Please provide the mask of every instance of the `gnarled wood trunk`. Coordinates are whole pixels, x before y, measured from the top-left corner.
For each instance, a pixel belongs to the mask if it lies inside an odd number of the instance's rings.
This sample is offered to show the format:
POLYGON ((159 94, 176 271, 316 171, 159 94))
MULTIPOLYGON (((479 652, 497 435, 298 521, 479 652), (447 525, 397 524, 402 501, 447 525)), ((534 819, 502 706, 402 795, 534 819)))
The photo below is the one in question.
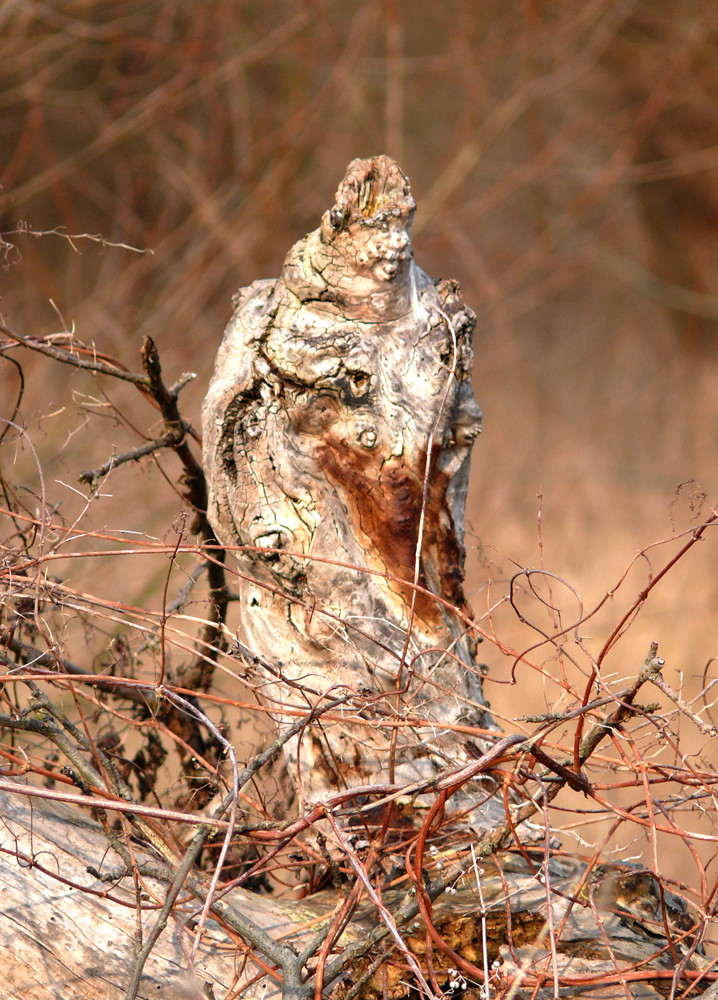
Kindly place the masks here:
MULTIPOLYGON (((463 519, 471 448, 480 428, 480 413, 469 382, 475 317, 452 280, 433 281, 413 262, 411 228, 415 207, 407 178, 389 157, 380 156, 353 162, 319 228, 291 248, 278 281, 258 281, 238 294, 203 410, 205 464, 210 492, 209 517, 221 542, 235 549, 242 572, 240 583, 244 644, 263 659, 264 681, 259 694, 275 707, 279 727, 292 720, 282 712, 348 692, 353 695, 346 722, 312 726, 289 746, 290 770, 310 800, 340 783, 409 782, 429 777, 462 749, 444 726, 460 723, 489 728, 470 626, 471 613, 463 593, 463 519), (409 719, 423 719, 423 730, 403 725, 409 719)), ((484 820, 497 815, 485 806, 484 820)))

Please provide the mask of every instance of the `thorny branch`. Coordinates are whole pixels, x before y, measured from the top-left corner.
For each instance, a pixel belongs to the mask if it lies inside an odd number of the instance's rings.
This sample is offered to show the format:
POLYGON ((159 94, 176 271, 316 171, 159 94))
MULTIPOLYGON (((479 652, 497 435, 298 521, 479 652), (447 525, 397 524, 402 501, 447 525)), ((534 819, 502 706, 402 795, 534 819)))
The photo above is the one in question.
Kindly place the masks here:
POLYGON ((228 593, 224 568, 225 552, 219 545, 214 532, 207 519, 207 488, 203 468, 193 454, 186 439, 187 424, 182 417, 177 404, 178 388, 169 389, 164 385, 158 351, 154 342, 149 336, 143 344, 142 359, 153 397, 159 405, 165 424, 167 437, 171 438, 173 448, 183 465, 184 496, 195 514, 194 533, 198 534, 206 545, 214 548, 213 555, 206 562, 210 593, 210 614, 201 639, 209 649, 209 657, 199 657, 179 674, 177 680, 180 685, 207 690, 212 680, 211 662, 223 647, 225 643, 222 627, 225 622, 228 602, 228 593))

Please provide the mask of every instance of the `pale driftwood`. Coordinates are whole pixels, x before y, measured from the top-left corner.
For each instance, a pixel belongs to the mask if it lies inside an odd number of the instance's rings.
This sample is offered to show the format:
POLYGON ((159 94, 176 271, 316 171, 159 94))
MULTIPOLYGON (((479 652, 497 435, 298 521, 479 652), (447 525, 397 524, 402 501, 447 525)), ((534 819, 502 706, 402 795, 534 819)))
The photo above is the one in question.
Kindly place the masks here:
MULTIPOLYGON (((445 727, 448 723, 492 727, 483 699, 463 583, 463 520, 471 447, 480 428, 480 413, 469 382, 475 316, 462 300, 456 282, 432 280, 413 262, 411 228, 415 207, 407 178, 392 160, 381 156, 353 162, 320 226, 291 249, 278 281, 260 281, 241 291, 222 344, 203 411, 205 465, 210 495, 209 516, 218 538, 235 552, 243 573, 239 585, 243 614, 243 641, 264 663, 260 695, 276 707, 277 722, 287 724, 281 709, 303 709, 330 693, 352 692, 366 722, 313 726, 289 744, 290 770, 310 800, 341 783, 411 782, 431 775, 464 752, 445 727), (380 724, 422 718, 426 729, 398 728, 394 763, 390 749, 392 729, 380 724)), ((493 823, 498 815, 490 801, 473 822, 493 823)))
MULTIPOLYGON (((99 825, 73 808, 56 803, 48 804, 2 793, 0 799, 2 822, 0 829, 0 881, 2 905, 0 912, 0 964, 3 970, 3 997, 14 1000, 121 1000, 125 995, 135 953, 136 914, 130 879, 119 886, 106 886, 87 873, 87 865, 101 870, 117 866, 117 857, 107 849, 107 841, 99 825), (108 891, 109 898, 91 893, 108 891)), ((147 964, 139 996, 170 1000, 196 1000, 202 993, 186 972, 186 960, 169 926, 147 964)), ((207 982, 231 973, 232 962, 215 956, 206 969, 203 955, 199 964, 207 982)), ((146 932, 157 912, 146 911, 142 923, 146 932)), ((153 883, 161 898, 164 888, 153 883)))
MULTIPOLYGON (((3 1000, 120 1000, 125 999, 139 945, 153 927, 168 884, 152 877, 152 871, 172 873, 175 865, 127 840, 141 873, 140 893, 135 892, 132 875, 122 877, 122 866, 99 822, 66 804, 0 791, 0 962, 3 1000), (110 883, 98 880, 88 867, 104 875, 118 873, 110 883)), ((250 960, 247 974, 239 976, 237 949, 217 921, 209 920, 205 938, 193 963, 188 958, 194 941, 186 926, 201 907, 209 879, 194 874, 145 965, 137 996, 142 1000, 206 1000, 206 984, 212 985, 220 996, 258 971, 250 960)), ((329 910, 334 902, 324 897, 323 904, 307 913, 296 903, 281 902, 237 888, 214 908, 224 921, 233 913, 278 941, 287 935, 300 948, 314 931, 297 925, 329 910)), ((268 997, 279 992, 269 979, 264 991, 268 997)))

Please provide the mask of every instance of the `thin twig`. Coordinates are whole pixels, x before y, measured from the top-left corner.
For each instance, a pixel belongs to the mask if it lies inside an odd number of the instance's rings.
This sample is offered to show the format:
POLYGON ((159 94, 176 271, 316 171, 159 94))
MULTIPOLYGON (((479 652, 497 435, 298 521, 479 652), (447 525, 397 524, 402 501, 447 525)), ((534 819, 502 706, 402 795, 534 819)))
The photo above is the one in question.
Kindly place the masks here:
POLYGON ((101 466, 93 470, 83 472, 77 477, 80 482, 91 484, 93 487, 113 469, 128 462, 135 462, 159 450, 167 448, 174 448, 183 435, 175 429, 155 439, 128 451, 114 456, 101 466))
POLYGON ((689 706, 663 677, 661 671, 665 661, 661 658, 657 658, 649 666, 647 673, 647 679, 657 687, 678 707, 679 711, 691 720, 703 735, 713 738, 718 737, 718 729, 714 726, 706 724, 689 706))
POLYGON ((150 381, 147 376, 127 371, 102 362, 85 360, 71 353, 47 343, 43 340, 26 337, 13 331, 0 321, 0 330, 12 340, 23 346, 47 356, 55 360, 73 367, 109 375, 134 384, 144 389, 150 388, 150 381))
POLYGON ((124 1000, 135 1000, 139 987, 143 969, 151 952, 167 923, 168 917, 194 863, 212 830, 206 825, 200 827, 195 834, 176 872, 166 895, 164 903, 154 925, 148 934, 134 962, 124 1000))

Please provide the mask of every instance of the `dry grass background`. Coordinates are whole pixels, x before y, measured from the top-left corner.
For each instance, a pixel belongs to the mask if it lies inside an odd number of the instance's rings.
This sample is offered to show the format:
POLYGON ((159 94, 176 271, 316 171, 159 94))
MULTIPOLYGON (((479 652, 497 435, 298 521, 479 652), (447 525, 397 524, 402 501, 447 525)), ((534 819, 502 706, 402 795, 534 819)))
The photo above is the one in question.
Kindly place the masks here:
MULTIPOLYGON (((386 151, 409 173, 419 207, 415 229, 415 257, 431 275, 457 277, 477 314, 475 386, 486 428, 475 449, 468 516, 468 582, 477 610, 505 596, 505 581, 517 567, 543 565, 575 586, 588 608, 613 586, 637 550, 688 527, 718 499, 717 257, 714 249, 718 215, 718 7, 699 0, 491 0, 421 4, 400 0, 258 2, 147 0, 5 3, 0 4, 0 226, 6 242, 0 306, 5 323, 26 335, 44 335, 72 325, 80 338, 136 369, 143 335, 157 340, 169 382, 188 369, 199 375, 182 393, 183 413, 196 420, 235 288, 277 272, 290 245, 318 223, 350 159, 386 151), (39 233, 59 228, 153 251, 145 254, 39 233)), ((23 357, 28 386, 22 417, 67 520, 83 503, 72 490, 77 474, 138 441, 124 417, 147 429, 152 413, 128 390, 89 381, 40 359, 23 357)), ((696 692, 706 663, 717 654, 718 548, 711 534, 658 587, 606 666, 615 673, 635 675, 652 639, 658 640, 671 684, 696 692)), ((151 467, 115 473, 109 497, 94 501, 94 522, 168 536, 180 502, 151 467)), ((488 647, 488 695, 501 718, 546 708, 556 699, 550 684, 519 668, 517 687, 502 686, 509 664, 488 647)), ((647 580, 647 562, 641 559, 603 613, 581 630, 595 650, 647 580)), ((109 572, 104 585, 137 603, 153 598, 167 569, 133 561, 131 581, 109 572)), ((536 639, 504 602, 494 613, 497 633, 521 649, 536 639)), ((0 383, 3 416, 11 415, 18 373, 3 362, 0 383)), ((558 581, 553 595, 569 625, 577 602, 558 581)), ((17 452, 17 465, 32 482, 33 456, 17 452)), ((650 554, 656 570, 676 548, 670 544, 650 554)))

